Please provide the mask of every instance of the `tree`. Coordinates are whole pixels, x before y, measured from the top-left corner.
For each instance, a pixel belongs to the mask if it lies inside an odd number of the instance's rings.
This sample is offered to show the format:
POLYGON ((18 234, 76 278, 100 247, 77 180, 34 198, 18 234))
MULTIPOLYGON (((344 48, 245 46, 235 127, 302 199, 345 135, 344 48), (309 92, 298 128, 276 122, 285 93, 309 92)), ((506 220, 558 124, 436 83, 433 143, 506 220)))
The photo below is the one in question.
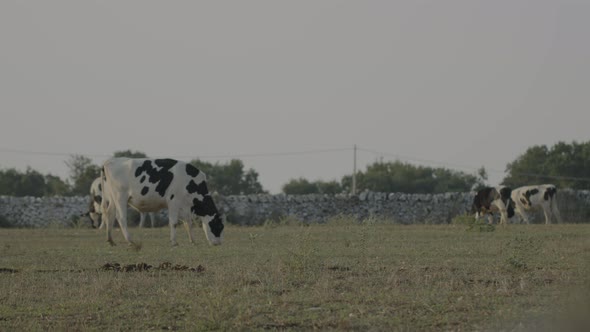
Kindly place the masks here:
POLYGON ((56 195, 63 196, 70 195, 71 191, 67 183, 63 181, 60 177, 49 174, 45 175, 45 191, 44 196, 51 196, 56 195))
POLYGON ((574 141, 570 144, 559 142, 550 148, 544 145, 534 146, 527 149, 524 154, 520 155, 512 162, 507 164, 506 168, 507 176, 503 179, 502 184, 512 187, 517 187, 525 185, 551 183, 563 188, 582 189, 590 188, 590 141, 585 143, 578 143, 574 141))
POLYGON ((282 186, 283 193, 291 195, 314 194, 336 194, 342 192, 342 187, 338 182, 334 181, 324 182, 326 181, 319 181, 311 182, 303 178, 297 179, 292 179, 287 183, 282 186))
POLYGON ((147 158, 147 156, 145 153, 138 151, 133 151, 129 149, 127 150, 118 151, 114 152, 114 157, 119 157, 138 158, 147 158))
POLYGON ((90 189, 91 184, 96 178, 100 176, 100 166, 93 164, 91 159, 82 155, 71 155, 69 160, 65 161, 70 171, 70 178, 72 181, 72 194, 77 195, 87 195, 90 189))
POLYGON ((318 192, 318 187, 314 184, 303 178, 297 179, 292 179, 287 183, 282 186, 283 193, 291 195, 314 194, 318 192))
POLYGON ((29 167, 24 173, 19 171, 14 168, 0 171, 0 195, 21 196, 34 196, 38 197, 46 195, 64 195, 69 193, 69 189, 66 183, 57 177, 50 175, 45 176, 29 167))
MULTIPOLYGON (((356 176, 357 186, 358 190, 368 190, 378 192, 432 193, 455 192, 461 192, 473 190, 477 187, 483 186, 485 170, 479 169, 479 176, 442 168, 435 168, 422 166, 418 166, 398 161, 393 162, 376 162, 367 166, 366 172, 358 171, 356 176)), ((341 181, 343 190, 350 191, 352 180, 352 176, 344 176, 341 181)))
POLYGON ((265 193, 261 185, 258 180, 258 173, 252 169, 245 171, 242 160, 234 159, 230 160, 227 164, 214 163, 214 164, 196 159, 191 161, 190 163, 206 174, 210 191, 216 191, 224 195, 250 194, 265 193))

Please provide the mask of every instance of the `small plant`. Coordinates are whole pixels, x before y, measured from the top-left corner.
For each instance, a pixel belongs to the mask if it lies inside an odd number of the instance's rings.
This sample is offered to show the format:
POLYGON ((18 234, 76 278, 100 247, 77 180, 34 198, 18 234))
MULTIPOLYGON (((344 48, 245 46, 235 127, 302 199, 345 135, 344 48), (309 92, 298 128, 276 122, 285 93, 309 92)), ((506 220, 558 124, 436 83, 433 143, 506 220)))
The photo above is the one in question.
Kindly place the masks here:
POLYGON ((507 246, 511 252, 511 254, 507 260, 508 265, 512 267, 517 269, 526 270, 528 267, 527 261, 531 259, 538 254, 541 248, 541 244, 539 240, 526 235, 518 235, 507 243, 507 246))
POLYGON ((466 231, 489 232, 495 231, 495 225, 489 224, 484 220, 480 218, 478 219, 474 218, 474 216, 469 214, 463 214, 457 216, 452 219, 452 224, 458 225, 462 225, 467 226, 466 231))
POLYGON ((358 225, 359 221, 354 216, 342 215, 337 215, 339 216, 334 216, 328 219, 327 219, 325 224, 331 226, 351 226, 358 225))
POLYGON ((526 270, 528 266, 522 257, 518 257, 515 255, 508 257, 507 263, 511 266, 517 269, 519 269, 526 270))
POLYGON ((290 272, 289 274, 297 278, 297 280, 309 280, 317 271, 316 267, 318 267, 318 250, 311 236, 312 234, 309 228, 301 228, 298 232, 295 237, 294 247, 291 249, 287 249, 289 253, 288 258, 285 262, 286 266, 289 268, 290 272))
POLYGON ((463 225, 468 226, 474 223, 475 219, 473 215, 467 214, 460 214, 462 215, 458 215, 453 218, 452 219, 451 223, 455 225, 463 225))

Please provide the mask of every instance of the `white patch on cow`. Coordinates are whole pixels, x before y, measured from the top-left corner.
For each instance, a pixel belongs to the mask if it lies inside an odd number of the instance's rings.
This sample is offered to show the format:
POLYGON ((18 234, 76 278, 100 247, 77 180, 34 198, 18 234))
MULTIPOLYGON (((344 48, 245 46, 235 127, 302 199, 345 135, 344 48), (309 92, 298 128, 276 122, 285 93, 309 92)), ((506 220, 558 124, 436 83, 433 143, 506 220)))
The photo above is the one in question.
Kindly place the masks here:
MULTIPOLYGON (((93 223, 93 225, 97 225, 99 229, 104 229, 105 224, 102 218, 102 210, 101 203, 98 203, 96 197, 100 197, 102 201, 104 199, 104 195, 101 186, 101 177, 97 177, 93 182, 90 189, 90 196, 92 208, 90 210, 95 212, 90 212, 89 215, 93 223)), ((140 221, 139 226, 140 228, 144 227, 146 217, 146 213, 140 211, 140 221)), ((154 212, 149 212, 148 214, 150 218, 152 228, 155 227, 156 218, 154 212)))
POLYGON ((526 224, 530 223, 530 217, 527 212, 536 209, 543 209, 546 224, 550 224, 554 215, 558 223, 563 223, 557 204, 557 194, 554 193, 552 197, 548 197, 547 201, 545 198, 545 192, 548 190, 552 190, 556 192, 556 187, 551 184, 546 184, 542 185, 537 185, 525 186, 514 189, 511 195, 516 207, 516 212, 526 224), (530 194, 534 191, 537 191, 533 194, 530 194), (527 198, 527 193, 529 194, 527 198))

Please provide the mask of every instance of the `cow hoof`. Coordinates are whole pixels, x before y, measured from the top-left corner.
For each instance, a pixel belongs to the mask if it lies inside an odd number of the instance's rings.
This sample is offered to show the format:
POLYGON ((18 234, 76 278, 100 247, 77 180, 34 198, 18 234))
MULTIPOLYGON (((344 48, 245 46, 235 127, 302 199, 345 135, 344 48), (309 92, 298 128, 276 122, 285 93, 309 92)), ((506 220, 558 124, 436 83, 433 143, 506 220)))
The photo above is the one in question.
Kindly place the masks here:
POLYGON ((137 251, 141 250, 142 246, 142 245, 139 241, 138 243, 134 242, 130 242, 129 245, 130 248, 136 251, 137 251))
POLYGON ((178 245, 178 243, 176 242, 172 242, 171 245, 173 247, 177 247, 178 245))
POLYGON ((111 239, 107 240, 107 242, 112 246, 116 246, 115 242, 111 239))

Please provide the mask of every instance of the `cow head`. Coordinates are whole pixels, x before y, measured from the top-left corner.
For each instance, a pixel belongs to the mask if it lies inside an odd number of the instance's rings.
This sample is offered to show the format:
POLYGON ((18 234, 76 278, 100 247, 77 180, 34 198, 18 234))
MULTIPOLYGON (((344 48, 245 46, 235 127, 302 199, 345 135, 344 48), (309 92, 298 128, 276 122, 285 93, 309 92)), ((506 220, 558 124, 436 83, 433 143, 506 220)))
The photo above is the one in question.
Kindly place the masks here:
POLYGON ((222 233, 224 226, 220 214, 215 205, 211 196, 207 194, 201 200, 195 197, 193 200, 193 205, 190 210, 197 216, 201 217, 203 229, 209 242, 213 245, 220 245, 222 241, 222 233))
MULTIPOLYGON (((213 245, 220 245, 222 242, 222 232, 224 227, 221 216, 219 214, 215 214, 209 221, 203 220, 202 225, 204 231, 209 242, 213 245)), ((205 218, 208 219, 210 218, 205 218)))

